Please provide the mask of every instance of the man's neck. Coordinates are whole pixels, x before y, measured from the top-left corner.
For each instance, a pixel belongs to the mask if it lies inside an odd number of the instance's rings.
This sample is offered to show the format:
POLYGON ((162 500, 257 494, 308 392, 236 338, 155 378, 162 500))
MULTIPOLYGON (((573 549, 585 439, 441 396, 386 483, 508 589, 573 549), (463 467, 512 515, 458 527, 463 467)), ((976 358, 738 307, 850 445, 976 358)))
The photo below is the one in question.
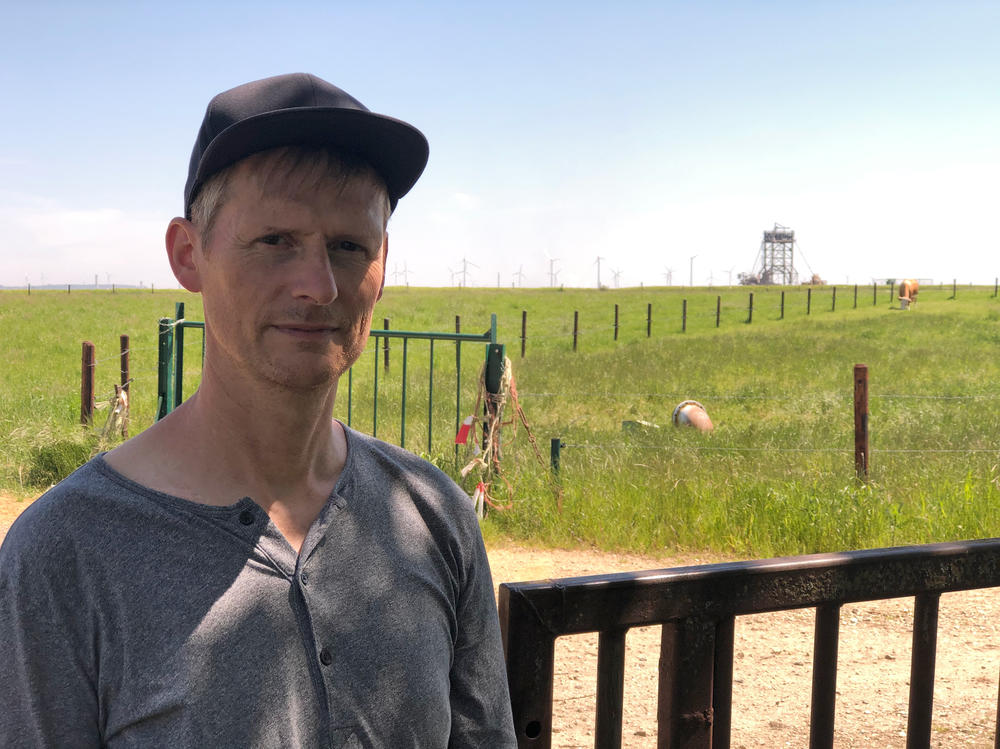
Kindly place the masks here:
POLYGON ((151 488, 207 504, 229 504, 246 495, 270 511, 272 506, 294 513, 295 505, 318 512, 344 467, 347 449, 343 427, 331 418, 337 384, 308 392, 283 389, 263 383, 234 382, 214 377, 207 367, 199 390, 167 417, 109 454, 109 464, 127 476, 151 488))
POLYGON ((309 391, 298 391, 276 387, 258 382, 233 383, 215 378, 207 370, 201 387, 177 415, 186 421, 184 430, 218 472, 235 482, 245 481, 255 489, 261 504, 287 497, 289 492, 299 494, 325 487, 338 476, 346 458, 346 444, 342 429, 331 417, 336 394, 336 383, 309 391))

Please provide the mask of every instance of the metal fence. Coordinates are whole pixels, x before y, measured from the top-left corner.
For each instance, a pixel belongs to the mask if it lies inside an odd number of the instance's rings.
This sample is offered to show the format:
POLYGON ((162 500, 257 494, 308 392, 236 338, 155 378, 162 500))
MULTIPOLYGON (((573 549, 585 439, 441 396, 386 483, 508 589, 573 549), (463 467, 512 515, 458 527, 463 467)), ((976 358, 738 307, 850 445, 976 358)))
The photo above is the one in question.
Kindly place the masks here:
POLYGON ((674 749, 723 749, 730 746, 735 616, 811 607, 816 609, 810 728, 811 749, 833 747, 840 607, 845 604, 915 595, 906 747, 930 747, 939 597, 944 592, 1000 586, 1000 539, 985 540, 837 553, 500 585, 499 608, 518 747, 547 748, 551 746, 555 638, 562 635, 599 632, 595 741, 597 749, 621 747, 626 632, 632 627, 662 625, 658 696, 658 747, 674 749))
MULTIPOLYGON (((380 342, 384 344, 382 350, 385 360, 384 369, 388 368, 388 339, 398 339, 402 341, 401 401, 399 411, 400 422, 399 445, 406 447, 406 430, 408 407, 408 367, 410 341, 427 341, 429 348, 427 421, 427 452, 431 452, 433 439, 434 359, 435 342, 447 342, 455 344, 455 433, 462 419, 461 387, 462 381, 462 343, 486 343, 487 387, 492 379, 490 373, 495 370, 502 371, 505 347, 497 342, 497 317, 492 313, 489 329, 482 333, 396 331, 373 328, 369 335, 376 342, 372 349, 374 356, 373 388, 371 394, 372 413, 371 434, 378 437, 380 342)), ((158 379, 156 420, 162 419, 183 401, 185 329, 192 328, 201 331, 201 354, 204 359, 205 322, 185 320, 184 303, 175 303, 175 318, 163 318, 159 320, 158 379)), ((347 375, 346 410, 347 424, 353 427, 355 398, 354 367, 347 375)))

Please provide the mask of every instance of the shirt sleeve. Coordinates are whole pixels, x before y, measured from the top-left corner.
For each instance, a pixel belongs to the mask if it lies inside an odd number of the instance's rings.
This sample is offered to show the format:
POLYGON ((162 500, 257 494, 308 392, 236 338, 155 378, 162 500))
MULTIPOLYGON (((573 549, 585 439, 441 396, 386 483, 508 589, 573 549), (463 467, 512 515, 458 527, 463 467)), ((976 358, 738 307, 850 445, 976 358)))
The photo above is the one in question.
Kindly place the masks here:
POLYGON ((465 582, 458 601, 458 635, 450 674, 451 692, 452 729, 449 744, 450 749, 470 749, 476 747, 505 749, 516 745, 498 617, 489 565, 484 545, 476 526, 475 548, 465 582))
POLYGON ((45 524, 31 506, 14 524, 0 548, 0 721, 0 746, 7 748, 96 747, 100 745, 99 722, 93 663, 93 641, 87 642, 87 614, 79 602, 77 578, 68 544, 59 544, 58 535, 46 535, 45 524))

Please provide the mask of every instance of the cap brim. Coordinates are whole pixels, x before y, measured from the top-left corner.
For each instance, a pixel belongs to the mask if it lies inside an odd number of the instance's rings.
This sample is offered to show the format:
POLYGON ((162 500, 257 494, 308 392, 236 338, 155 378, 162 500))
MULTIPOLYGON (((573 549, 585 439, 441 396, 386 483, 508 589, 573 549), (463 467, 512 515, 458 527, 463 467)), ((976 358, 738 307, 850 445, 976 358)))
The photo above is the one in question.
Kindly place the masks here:
POLYGON ((420 131, 401 120, 361 110, 309 107, 287 109, 261 114, 235 123, 215 137, 203 154, 187 197, 187 209, 207 177, 252 154, 272 148, 291 145, 333 146, 355 154, 370 164, 385 182, 392 206, 411 189, 426 167, 429 151, 428 141, 420 131))

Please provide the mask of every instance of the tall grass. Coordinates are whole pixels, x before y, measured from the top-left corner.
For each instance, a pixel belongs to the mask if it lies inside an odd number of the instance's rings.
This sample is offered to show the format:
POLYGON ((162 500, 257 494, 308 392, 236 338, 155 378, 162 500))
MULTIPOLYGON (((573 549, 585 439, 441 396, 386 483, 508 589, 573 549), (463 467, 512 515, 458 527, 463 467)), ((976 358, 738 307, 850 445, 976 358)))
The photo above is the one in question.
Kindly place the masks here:
MULTIPOLYGON (((763 556, 999 535, 1000 365, 1000 305, 991 288, 948 287, 923 289, 914 311, 891 310, 891 290, 860 287, 855 308, 852 287, 838 287, 835 312, 832 287, 815 287, 808 315, 805 288, 786 289, 782 320, 779 288, 754 289, 753 324, 746 324, 750 289, 511 290, 390 288, 376 311, 376 326, 386 316, 394 330, 452 330, 459 314, 464 332, 483 332, 493 312, 513 365, 522 406, 545 456, 552 437, 564 442, 558 477, 536 459, 523 433, 504 440, 504 476, 493 484, 497 499, 513 509, 488 514, 485 533, 530 542, 659 552, 677 549, 703 549, 763 556), (872 468, 869 483, 854 476, 852 367, 865 362, 871 373, 872 468), (677 403, 690 397, 704 403, 717 428, 709 435, 670 427, 670 414, 677 403), (528 311, 527 354, 520 358, 521 310, 528 311), (578 351, 572 352, 573 310, 579 311, 578 351), (619 306, 619 336, 614 340, 614 304, 619 306), (625 429, 623 423, 638 420, 653 426, 625 429), (647 338, 647 304, 652 304, 652 331, 647 338), (682 334, 681 308, 686 298, 688 317, 682 334), (721 295, 721 321, 716 328, 716 303, 721 295)), ((0 293, 0 338, 6 363, 0 395, 0 489, 17 494, 35 493, 59 465, 44 473, 42 450, 60 444, 85 446, 67 457, 76 459, 96 448, 75 423, 78 419, 80 340, 93 339, 98 349, 98 391, 110 390, 117 377, 118 333, 132 335, 133 433, 151 423, 155 404, 156 319, 173 314, 173 301, 186 301, 188 318, 202 319, 198 299, 182 292, 108 293, 0 293)), ((453 444, 455 413, 455 346, 438 342, 434 352, 433 436, 428 445, 429 345, 408 343, 406 445, 457 475, 453 444)), ((402 342, 393 340, 388 372, 380 368, 377 425, 371 393, 376 365, 373 341, 352 374, 351 425, 398 443, 401 436, 402 342)), ((462 346, 461 416, 473 412, 483 346, 462 346)), ((197 385, 200 338, 188 336, 189 392, 197 385)), ((347 420, 346 386, 342 382, 335 415, 347 420)))

